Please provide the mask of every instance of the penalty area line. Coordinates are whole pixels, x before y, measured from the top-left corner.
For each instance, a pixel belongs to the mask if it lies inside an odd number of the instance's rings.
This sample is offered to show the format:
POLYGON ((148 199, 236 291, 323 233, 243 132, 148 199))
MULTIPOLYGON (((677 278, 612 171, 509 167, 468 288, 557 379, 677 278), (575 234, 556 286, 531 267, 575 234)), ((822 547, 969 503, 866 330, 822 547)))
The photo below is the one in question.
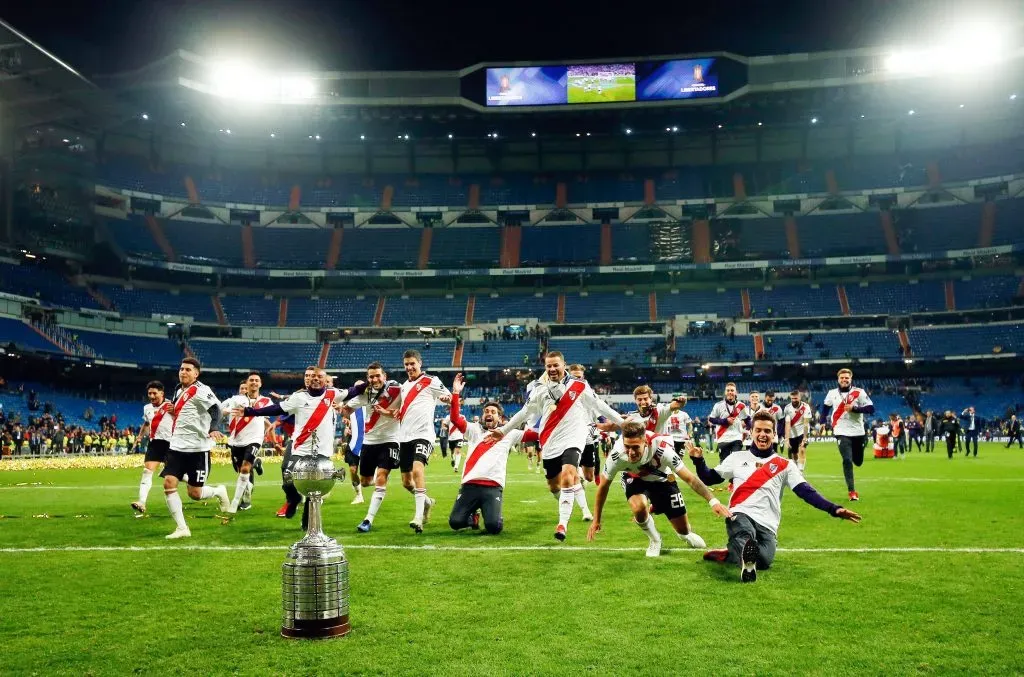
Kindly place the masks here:
MULTIPOLYGON (((62 546, 8 547, 0 548, 0 553, 9 554, 44 553, 106 552, 126 552, 130 553, 176 551, 215 552, 236 552, 285 551, 291 546, 281 545, 174 545, 134 546, 62 546)), ((514 545, 500 546, 398 545, 376 544, 342 545, 346 550, 370 550, 436 552, 531 552, 535 551, 600 552, 634 552, 644 549, 640 547, 616 547, 549 545, 523 546, 514 545)), ((915 554, 1024 554, 1024 547, 827 547, 823 548, 778 548, 779 553, 818 554, 873 554, 878 553, 915 554)))

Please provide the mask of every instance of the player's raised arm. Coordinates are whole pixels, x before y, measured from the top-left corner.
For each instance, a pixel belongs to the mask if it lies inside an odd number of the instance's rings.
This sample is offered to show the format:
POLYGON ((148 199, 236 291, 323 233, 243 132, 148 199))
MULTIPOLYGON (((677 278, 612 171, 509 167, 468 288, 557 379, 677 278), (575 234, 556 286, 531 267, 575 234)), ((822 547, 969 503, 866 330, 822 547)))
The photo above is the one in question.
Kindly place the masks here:
POLYGON ((459 431, 465 434, 468 426, 466 419, 461 415, 460 406, 461 394, 464 388, 465 382, 462 373, 458 373, 455 377, 451 391, 451 400, 450 421, 459 431))

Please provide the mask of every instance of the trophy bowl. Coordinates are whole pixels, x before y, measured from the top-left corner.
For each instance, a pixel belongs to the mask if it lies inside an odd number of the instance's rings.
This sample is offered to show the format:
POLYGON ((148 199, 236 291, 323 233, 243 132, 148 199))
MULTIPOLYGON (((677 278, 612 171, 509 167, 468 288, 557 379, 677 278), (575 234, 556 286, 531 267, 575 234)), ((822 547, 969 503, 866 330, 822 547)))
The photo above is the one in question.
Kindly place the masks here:
POLYGON ((291 482, 299 493, 307 497, 313 494, 324 496, 330 492, 336 481, 336 470, 331 459, 323 456, 293 457, 290 470, 286 471, 284 478, 286 482, 291 482))

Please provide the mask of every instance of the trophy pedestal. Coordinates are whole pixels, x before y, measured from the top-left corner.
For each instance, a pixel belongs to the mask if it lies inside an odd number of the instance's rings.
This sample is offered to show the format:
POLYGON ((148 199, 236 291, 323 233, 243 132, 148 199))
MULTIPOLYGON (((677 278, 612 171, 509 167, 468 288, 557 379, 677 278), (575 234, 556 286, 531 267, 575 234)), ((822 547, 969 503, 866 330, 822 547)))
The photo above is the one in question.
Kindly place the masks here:
POLYGON ((282 636, 290 638, 320 639, 344 636, 350 632, 349 613, 349 575, 348 564, 341 546, 322 532, 321 511, 323 496, 329 491, 334 479, 324 476, 334 472, 329 460, 315 457, 296 464, 290 474, 297 488, 309 498, 307 532, 305 537, 291 547, 282 568, 282 636))

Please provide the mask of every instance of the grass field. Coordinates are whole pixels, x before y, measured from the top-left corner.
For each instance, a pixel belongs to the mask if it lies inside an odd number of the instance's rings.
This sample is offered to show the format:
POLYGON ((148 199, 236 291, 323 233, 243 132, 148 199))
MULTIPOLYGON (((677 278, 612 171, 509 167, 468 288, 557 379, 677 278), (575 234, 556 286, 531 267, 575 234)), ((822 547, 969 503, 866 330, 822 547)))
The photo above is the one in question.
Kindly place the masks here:
POLYGON ((617 76, 614 81, 605 82, 598 84, 590 84, 589 90, 575 78, 571 76, 568 79, 568 90, 567 99, 569 103, 590 103, 635 101, 635 78, 631 76, 617 76))
MULTIPOLYGON (((262 674, 557 675, 776 674, 1018 674, 1024 672, 1020 638, 1024 633, 1024 519, 1021 515, 1024 452, 983 444, 979 459, 915 453, 904 461, 867 461, 859 473, 861 525, 839 522, 786 495, 777 564, 753 585, 740 585, 737 571, 701 561, 701 553, 666 540, 672 550, 656 560, 643 557, 646 540, 631 522, 618 488, 610 496, 603 535, 589 544, 577 511, 565 545, 552 540, 555 507, 538 474, 527 474, 525 457, 513 456, 505 498, 506 532, 496 537, 450 532, 445 521, 458 486, 450 468, 435 456, 427 481, 439 507, 423 536, 407 528, 413 502, 395 477, 372 534, 354 533, 366 505, 350 506, 351 486, 339 486, 325 504, 325 530, 346 546, 351 568, 352 635, 322 643, 280 639, 280 568, 287 546, 299 538, 299 523, 273 517, 280 501, 278 466, 269 466, 254 495, 255 507, 226 525, 214 517, 215 505, 185 504, 193 539, 168 543, 163 536, 173 530, 157 486, 150 495, 150 516, 136 520, 128 507, 136 492, 138 469, 0 471, 0 674, 262 674)), ((808 479, 832 499, 845 496, 837 452, 823 443, 810 450, 808 479)), ((714 547, 724 544, 724 527, 688 489, 684 489, 695 529, 714 547)), ((212 480, 234 486, 229 466, 217 465, 212 480)), ((664 537, 669 526, 658 517, 664 537)))

